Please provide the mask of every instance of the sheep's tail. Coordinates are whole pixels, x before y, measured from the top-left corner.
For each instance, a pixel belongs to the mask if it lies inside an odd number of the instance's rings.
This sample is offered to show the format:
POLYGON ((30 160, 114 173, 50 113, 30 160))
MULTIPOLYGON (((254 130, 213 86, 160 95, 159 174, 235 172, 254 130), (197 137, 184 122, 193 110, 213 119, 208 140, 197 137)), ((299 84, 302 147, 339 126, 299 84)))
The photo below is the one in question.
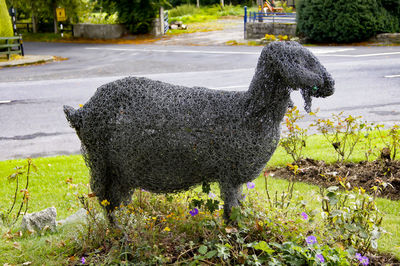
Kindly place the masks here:
POLYGON ((65 114, 67 119, 70 124, 72 128, 76 129, 78 131, 82 126, 82 120, 81 116, 77 110, 70 106, 64 105, 63 108, 65 114))

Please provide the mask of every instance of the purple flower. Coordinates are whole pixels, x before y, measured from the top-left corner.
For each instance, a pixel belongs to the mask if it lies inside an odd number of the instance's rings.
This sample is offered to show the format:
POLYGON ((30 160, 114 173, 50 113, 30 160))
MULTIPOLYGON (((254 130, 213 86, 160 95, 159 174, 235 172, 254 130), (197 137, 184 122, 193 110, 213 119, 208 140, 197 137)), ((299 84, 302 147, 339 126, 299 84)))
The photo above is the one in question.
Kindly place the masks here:
POLYGON ((359 253, 356 253, 356 257, 359 261, 361 265, 369 265, 369 258, 365 256, 363 256, 359 253))
POLYGON ((313 244, 317 243, 317 241, 316 237, 311 235, 312 236, 308 236, 306 239, 307 244, 313 245, 313 244))
POLYGON ((322 264, 323 262, 324 264, 325 260, 322 254, 317 254, 316 256, 322 264))
POLYGON ((256 185, 252 182, 247 182, 247 188, 249 189, 253 189, 255 186, 256 185))
POLYGON ((214 193, 210 192, 209 191, 208 197, 212 198, 213 199, 214 199, 216 195, 214 193))
POLYGON ((309 216, 306 214, 308 213, 302 212, 301 215, 302 216, 304 220, 308 220, 309 216))
POLYGON ((200 211, 196 208, 193 209, 189 212, 191 216, 194 216, 198 214, 199 212, 200 211))
POLYGON ((82 257, 81 260, 81 264, 85 264, 86 261, 84 257, 82 257))

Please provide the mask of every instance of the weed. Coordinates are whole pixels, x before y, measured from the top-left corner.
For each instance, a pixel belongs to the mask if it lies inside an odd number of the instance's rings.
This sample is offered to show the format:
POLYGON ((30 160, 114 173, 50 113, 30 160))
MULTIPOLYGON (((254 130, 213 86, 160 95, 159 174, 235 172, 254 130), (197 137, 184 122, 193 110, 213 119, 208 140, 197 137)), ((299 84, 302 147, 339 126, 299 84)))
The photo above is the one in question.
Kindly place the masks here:
POLYGON ((29 190, 29 178, 32 171, 37 171, 37 169, 33 162, 31 158, 28 158, 25 165, 21 166, 18 166, 14 168, 15 171, 7 177, 9 183, 15 182, 15 192, 13 198, 12 203, 10 207, 7 211, 1 211, 0 217, 4 225, 11 226, 15 224, 18 220, 21 214, 24 215, 26 214, 29 206, 29 201, 30 197, 29 190), (19 184, 25 180, 25 185, 21 190, 19 184), (22 197, 18 195, 18 192, 22 193, 22 197), (15 210, 16 205, 20 205, 15 210), (19 199, 20 203, 16 204, 19 199), (25 179, 22 177, 25 176, 25 179), (25 205, 25 209, 23 209, 25 205))

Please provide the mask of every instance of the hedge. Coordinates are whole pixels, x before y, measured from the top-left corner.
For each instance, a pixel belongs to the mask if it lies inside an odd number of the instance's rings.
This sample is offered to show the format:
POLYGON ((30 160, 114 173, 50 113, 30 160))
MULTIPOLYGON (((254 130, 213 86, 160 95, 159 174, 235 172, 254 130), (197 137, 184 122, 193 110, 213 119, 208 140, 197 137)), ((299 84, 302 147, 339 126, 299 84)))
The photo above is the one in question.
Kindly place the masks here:
POLYGON ((303 35, 311 41, 318 42, 330 42, 345 43, 363 41, 382 32, 395 32, 399 30, 399 20, 398 16, 400 8, 400 4, 398 0, 299 0, 297 7, 297 28, 298 34, 303 35))

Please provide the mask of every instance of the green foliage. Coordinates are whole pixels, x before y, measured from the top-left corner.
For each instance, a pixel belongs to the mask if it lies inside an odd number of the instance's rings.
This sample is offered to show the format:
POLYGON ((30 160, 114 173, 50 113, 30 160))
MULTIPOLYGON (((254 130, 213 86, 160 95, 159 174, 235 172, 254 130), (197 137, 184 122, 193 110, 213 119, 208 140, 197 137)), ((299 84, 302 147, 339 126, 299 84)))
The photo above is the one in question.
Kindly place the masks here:
MULTIPOLYGON (((321 188, 322 206, 323 215, 327 221, 326 225, 337 234, 336 236, 337 240, 345 243, 345 244, 357 249, 364 254, 371 246, 374 250, 378 248, 378 240, 382 233, 386 233, 384 229, 381 226, 383 215, 378 209, 374 198, 365 193, 365 190, 361 188, 354 188, 353 192, 344 191, 339 191, 339 187, 333 186, 325 190, 321 188)), ((345 189, 348 187, 342 184, 345 189)))
POLYGON ((400 6, 398 1, 362 0, 357 1, 339 0, 299 0, 297 7, 297 29, 300 34, 303 34, 312 41, 321 42, 337 42, 341 43, 363 41, 381 32, 395 32, 399 30, 399 19, 397 15, 384 8, 384 6, 400 6))
MULTIPOLYGON (((107 228, 106 220, 89 218, 102 216, 98 208, 90 204, 83 204, 89 214, 88 227, 80 233, 80 237, 76 238, 78 246, 85 247, 85 259, 87 263, 102 264, 134 263, 149 264, 174 264, 197 265, 202 263, 213 264, 218 264, 222 263, 230 265, 242 264, 247 265, 259 265, 272 262, 276 265, 288 265, 321 264, 348 265, 354 256, 334 243, 334 239, 323 237, 327 232, 323 225, 315 220, 304 220, 299 212, 299 207, 304 207, 299 198, 295 196, 285 197, 283 204, 270 209, 263 204, 265 198, 253 190, 249 191, 246 200, 241 208, 233 208, 232 213, 232 219, 237 223, 225 225, 221 211, 211 212, 199 212, 195 215, 189 215, 190 205, 187 201, 187 193, 176 194, 168 196, 173 198, 171 202, 163 195, 157 195, 138 190, 134 193, 133 202, 126 206, 120 206, 116 211, 118 228, 107 228), (316 243, 308 244, 306 237, 309 231, 321 235, 316 243)), ((86 198, 91 201, 96 204, 95 198, 86 198)), ((207 186, 203 192, 211 192, 207 186)), ((82 257, 81 253, 76 253, 75 257, 82 257)))
POLYGON ((100 24, 117 24, 118 22, 118 18, 117 13, 110 15, 106 13, 87 13, 80 17, 80 21, 81 23, 100 24))
POLYGON ((169 5, 166 0, 104 0, 103 4, 110 15, 117 12, 120 23, 125 24, 129 30, 133 33, 148 33, 152 28, 154 19, 157 17, 159 8, 161 6, 168 7, 169 5))
POLYGON ((93 9, 93 5, 91 0, 43 0, 39 1, 33 0, 6 0, 16 8, 18 21, 25 21, 30 22, 33 16, 35 19, 35 21, 38 27, 38 32, 52 32, 54 20, 55 10, 53 10, 57 7, 65 8, 67 19, 66 23, 76 23, 80 21, 78 20, 93 9))
POLYGON ((205 21, 215 20, 223 16, 238 16, 243 15, 243 7, 240 6, 226 5, 223 7, 219 5, 216 5, 197 8, 193 5, 181 5, 169 10, 168 9, 170 21, 181 21, 184 23, 204 22, 205 21))
POLYGON ((0 37, 9 37, 14 35, 13 32, 12 26, 11 19, 9 15, 7 6, 5 2, 5 0, 0 0, 0 26, 1 24, 0 31, 0 37))

